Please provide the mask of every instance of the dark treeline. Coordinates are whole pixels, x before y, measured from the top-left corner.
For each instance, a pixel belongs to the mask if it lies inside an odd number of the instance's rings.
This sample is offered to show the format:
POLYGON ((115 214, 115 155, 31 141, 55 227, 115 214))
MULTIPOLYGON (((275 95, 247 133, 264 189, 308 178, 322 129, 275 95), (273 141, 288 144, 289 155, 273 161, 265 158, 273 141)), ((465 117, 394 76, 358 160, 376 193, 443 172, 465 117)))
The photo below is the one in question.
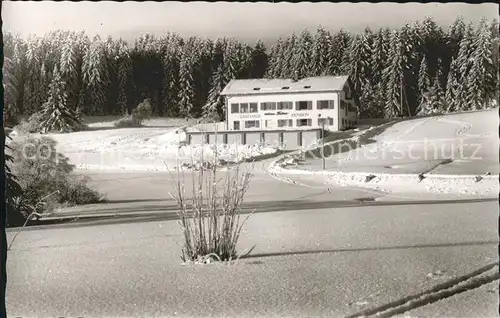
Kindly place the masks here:
POLYGON ((221 38, 214 41, 195 37, 185 39, 171 32, 159 38, 148 35, 143 36, 131 44, 121 39, 90 37, 83 32, 55 31, 40 37, 32 36, 26 39, 6 33, 4 37, 4 56, 5 117, 7 121, 41 111, 42 105, 50 98, 61 98, 49 94, 61 94, 65 106, 88 115, 116 115, 128 113, 144 99, 149 97, 155 116, 194 117, 223 112, 220 92, 232 78, 277 78, 292 77, 296 70, 300 76, 339 75, 350 75, 356 92, 361 101, 360 115, 366 117, 389 117, 415 115, 419 113, 446 112, 483 109, 491 106, 498 93, 499 38, 497 21, 480 20, 477 24, 466 24, 460 16, 446 31, 429 18, 406 25, 396 30, 367 28, 358 35, 341 30, 333 33, 321 27, 314 32, 307 30, 277 40, 272 47, 266 47, 260 40, 252 46, 231 38, 221 38))

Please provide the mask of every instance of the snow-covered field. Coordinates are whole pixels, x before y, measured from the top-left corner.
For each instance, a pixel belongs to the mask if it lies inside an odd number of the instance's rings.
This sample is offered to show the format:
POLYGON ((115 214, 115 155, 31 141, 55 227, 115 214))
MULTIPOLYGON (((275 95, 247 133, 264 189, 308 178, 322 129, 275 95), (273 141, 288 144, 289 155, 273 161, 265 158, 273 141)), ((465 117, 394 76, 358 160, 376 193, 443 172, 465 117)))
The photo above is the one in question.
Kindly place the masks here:
POLYGON ((208 160, 212 159, 216 154, 219 159, 236 162, 278 152, 275 147, 263 145, 228 145, 220 144, 216 147, 215 145, 186 145, 186 135, 181 128, 167 127, 172 124, 159 120, 149 121, 145 127, 137 128, 125 128, 115 129, 112 122, 98 122, 89 124, 91 131, 86 131, 62 134, 46 134, 57 141, 57 150, 69 158, 71 163, 76 165, 77 169, 120 171, 163 171, 175 169, 181 162, 201 161, 202 157, 208 160))
POLYGON ((325 175, 329 183, 344 186, 359 186, 392 192, 424 192, 470 194, 475 195, 496 195, 498 191, 499 155, 498 124, 498 109, 491 110, 422 118, 396 123, 374 138, 375 142, 326 158, 326 171, 322 171, 322 162, 321 158, 307 160, 304 165, 285 169, 273 168, 276 173, 311 174, 325 175), (364 179, 371 173, 377 177, 368 182, 364 179), (421 182, 417 177, 420 173, 426 176, 421 182))

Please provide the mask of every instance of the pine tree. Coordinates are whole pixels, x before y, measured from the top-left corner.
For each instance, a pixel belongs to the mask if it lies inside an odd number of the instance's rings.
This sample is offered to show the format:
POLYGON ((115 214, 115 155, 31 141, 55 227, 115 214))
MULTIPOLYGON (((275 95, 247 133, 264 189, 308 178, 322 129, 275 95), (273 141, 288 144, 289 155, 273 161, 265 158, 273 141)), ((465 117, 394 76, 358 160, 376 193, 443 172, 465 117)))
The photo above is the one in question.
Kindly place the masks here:
POLYGON ((15 66, 13 62, 10 58, 6 57, 4 59, 3 78, 4 100, 4 120, 6 125, 13 126, 17 124, 17 118, 18 112, 16 108, 16 101, 18 93, 17 89, 18 85, 17 80, 15 74, 15 66))
POLYGON ((281 77, 288 78, 292 78, 295 73, 295 67, 294 63, 296 59, 295 56, 295 52, 297 52, 297 37, 294 32, 289 38, 285 41, 283 49, 283 65, 281 77))
POLYGON ((349 75, 354 84, 353 90, 361 94, 362 89, 366 82, 372 75, 371 67, 370 65, 371 55, 370 34, 366 32, 365 34, 356 36, 353 40, 348 50, 349 54, 345 61, 344 70, 347 71, 346 75, 349 75))
POLYGON ((361 108, 359 112, 359 116, 363 118, 378 118, 383 117, 383 110, 380 106, 380 101, 374 91, 378 88, 371 80, 368 80, 363 88, 363 93, 360 99, 361 108))
MULTIPOLYGON (((490 28, 492 36, 492 60, 493 64, 494 72, 498 77, 500 66, 500 33, 498 20, 494 19, 491 24, 490 28)), ((494 95, 498 97, 500 95, 500 78, 497 77, 496 86, 494 95)), ((494 102, 494 107, 498 107, 498 98, 494 102)))
POLYGON ((311 75, 315 76, 326 75, 329 73, 328 67, 328 55, 329 41, 331 41, 329 32, 320 26, 317 30, 315 35, 314 40, 312 51, 312 66, 311 75))
POLYGON ((475 50, 472 54, 473 59, 470 73, 467 79, 470 81, 473 92, 469 92, 469 96, 473 99, 468 99, 470 105, 473 110, 482 109, 489 106, 491 102, 495 97, 497 78, 497 74, 495 74, 495 67, 492 60, 493 55, 492 48, 492 39, 491 34, 485 19, 482 19, 479 24, 477 32, 477 36, 474 43, 475 50))
POLYGON ((382 78, 382 71, 386 68, 387 64, 387 59, 389 48, 388 42, 389 38, 386 38, 385 32, 380 28, 375 35, 372 43, 370 55, 371 55, 371 67, 370 67, 373 72, 373 79, 375 83, 379 83, 382 78))
POLYGON ((128 114, 128 100, 127 91, 130 85, 132 74, 132 67, 128 48, 126 42, 122 41, 118 41, 117 48, 118 52, 117 53, 117 80, 118 84, 117 85, 118 91, 117 102, 119 110, 122 115, 128 114))
POLYGON ((447 43, 450 51, 450 55, 453 59, 457 56, 461 40, 462 40, 466 30, 466 26, 465 24, 462 16, 458 16, 451 26, 450 26, 448 34, 448 39, 447 43))
POLYGON ((250 77, 253 78, 262 78, 265 74, 269 64, 269 58, 267 54, 265 44, 260 40, 258 40, 255 46, 252 51, 251 56, 251 60, 252 58, 250 77))
POLYGON ((439 75, 436 75, 433 85, 430 92, 431 100, 431 112, 434 113, 443 113, 445 110, 443 91, 439 77, 439 75))
POLYGON ((311 35, 309 31, 306 29, 301 32, 300 36, 297 41, 294 51, 293 59, 292 64, 292 69, 297 72, 300 78, 307 77, 311 74, 310 70, 312 69, 311 56, 313 40, 311 35))
POLYGON ((56 66, 53 73, 53 78, 49 90, 49 97, 46 103, 44 103, 40 116, 41 120, 41 129, 44 133, 53 131, 64 132, 70 132, 75 130, 79 130, 83 128, 83 119, 73 110, 67 107, 67 95, 65 85, 56 66))
POLYGON ((328 62, 329 74, 337 76, 347 74, 347 73, 342 66, 349 61, 345 62, 344 63, 344 59, 349 57, 349 50, 348 50, 351 40, 350 34, 343 30, 341 30, 335 34, 330 42, 329 52, 328 57, 328 62))
POLYGON ((401 91, 404 84, 403 80, 404 64, 404 53, 401 40, 398 31, 393 31, 391 38, 391 48, 389 54, 389 65, 384 71, 384 81, 386 85, 385 89, 386 93, 385 116, 389 118, 400 116, 403 114, 403 106, 401 102, 401 91))
POLYGON ((82 31, 82 33, 73 33, 69 34, 67 39, 63 45, 59 63, 62 79, 66 84, 68 96, 67 104, 72 109, 77 109, 81 98, 80 93, 82 89, 82 66, 84 50, 88 40, 82 31))
POLYGON ((356 36, 353 40, 348 50, 350 55, 345 59, 344 69, 348 70, 347 74, 353 83, 353 90, 364 102, 361 103, 360 111, 364 114, 371 112, 366 107, 373 107, 373 83, 371 82, 373 79, 373 72, 371 68, 372 36, 371 30, 367 28, 364 33, 364 34, 356 36), (369 86, 368 91, 365 91, 365 86, 369 86))
POLYGON ((470 109, 471 105, 471 101, 470 99, 474 95, 469 93, 469 90, 472 89, 471 83, 468 79, 472 68, 473 60, 474 45, 473 40, 475 36, 472 23, 469 23, 466 28, 465 32, 460 42, 456 60, 456 76, 459 87, 457 88, 458 94, 454 105, 455 111, 462 111, 470 109))
POLYGON ((419 32, 421 36, 422 45, 423 51, 427 59, 427 65, 429 73, 433 79, 436 71, 437 63, 437 59, 442 56, 445 49, 444 42, 445 34, 440 26, 432 19, 432 18, 428 17, 420 24, 420 28, 419 32))
POLYGON ((224 116, 224 99, 220 94, 224 88, 225 84, 224 75, 224 69, 222 63, 213 74, 211 84, 211 89, 207 101, 203 107, 203 117, 212 117, 212 118, 216 115, 224 116))
POLYGON ((424 56, 420 64, 420 67, 418 79, 418 87, 420 95, 420 101, 419 105, 421 105, 424 101, 424 94, 429 90, 430 86, 431 85, 427 67, 426 57, 424 56))
POLYGON ((251 72, 253 65, 252 53, 253 49, 248 45, 243 45, 238 43, 236 52, 236 56, 238 63, 237 62, 238 67, 236 73, 237 78, 245 79, 250 77, 251 72))
POLYGON ((240 68, 237 49, 234 41, 230 41, 227 45, 223 57, 224 71, 224 75, 225 79, 229 80, 237 78, 238 73, 240 68))
POLYGON ((277 78, 281 77, 282 70, 283 66, 283 54, 282 48, 283 44, 281 38, 278 38, 276 42, 273 46, 271 50, 271 53, 268 67, 266 71, 265 77, 268 78, 277 78))
POLYGON ((43 48, 42 42, 39 37, 34 36, 30 36, 27 41, 26 62, 27 70, 25 100, 26 106, 25 115, 30 115, 35 112, 40 111, 40 107, 46 99, 47 90, 46 83, 43 82, 41 73, 43 60, 43 48))
POLYGON ((471 22, 467 27, 466 31, 460 43, 458 53, 457 62, 462 79, 466 78, 469 72, 472 67, 473 59, 473 54, 475 50, 474 41, 475 33, 471 22))
POLYGON ((168 40, 162 61, 163 71, 163 90, 162 90, 164 113, 170 116, 178 116, 180 111, 179 106, 179 99, 180 81, 179 77, 180 73, 181 40, 175 36, 173 36, 168 38, 168 40))
POLYGON ((10 78, 8 83, 10 87, 6 87, 10 90, 9 94, 15 98, 9 103, 6 115, 9 115, 8 120, 15 123, 17 121, 17 117, 25 112, 26 95, 27 91, 26 88, 28 71, 26 63, 26 57, 24 53, 26 49, 26 43, 18 36, 14 37, 13 50, 13 54, 9 61, 9 76, 10 78))
POLYGON ((108 72, 104 58, 103 45, 99 36, 95 36, 93 40, 90 44, 84 55, 82 68, 83 74, 83 79, 86 87, 89 106, 88 113, 94 115, 103 114, 106 101, 108 78, 108 72))
POLYGON ((374 108, 373 115, 378 117, 383 116, 383 111, 385 107, 385 91, 384 87, 386 86, 383 76, 383 72, 388 64, 388 59, 390 35, 390 31, 387 29, 379 29, 375 35, 371 46, 370 59, 370 69, 372 73, 371 86, 373 96, 372 107, 374 108))
POLYGON ((423 100, 419 108, 419 114, 425 114, 444 113, 448 107, 446 106, 444 92, 441 84, 442 80, 441 79, 443 75, 442 72, 442 64, 439 58, 438 61, 436 72, 432 86, 428 88, 426 92, 423 93, 423 100))
POLYGON ((458 79, 459 73, 458 75, 457 64, 456 59, 453 59, 450 65, 450 70, 448 74, 446 89, 445 98, 446 103, 447 107, 446 112, 454 112, 460 110, 460 105, 459 101, 460 95, 458 79))
POLYGON ((183 52, 180 63, 180 70, 179 77, 180 81, 179 100, 179 112, 182 117, 191 117, 191 112, 193 108, 193 99, 194 97, 193 84, 192 67, 193 63, 192 58, 190 52, 183 52))

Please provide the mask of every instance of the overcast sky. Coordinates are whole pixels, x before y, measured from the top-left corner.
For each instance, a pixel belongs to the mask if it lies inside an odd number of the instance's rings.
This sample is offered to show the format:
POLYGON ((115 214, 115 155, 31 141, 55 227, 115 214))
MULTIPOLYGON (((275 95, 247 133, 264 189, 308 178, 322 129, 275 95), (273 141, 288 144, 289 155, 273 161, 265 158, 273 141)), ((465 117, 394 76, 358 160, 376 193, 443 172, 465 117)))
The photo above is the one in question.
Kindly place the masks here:
POLYGON ((184 36, 197 35, 205 37, 233 36, 250 41, 260 38, 266 41, 281 35, 289 35, 293 31, 298 32, 305 28, 313 30, 320 24, 333 31, 343 28, 350 31, 361 31, 368 25, 373 29, 380 27, 397 27, 405 23, 420 20, 427 16, 432 16, 436 22, 446 27, 453 22, 458 15, 462 15, 466 21, 476 22, 483 16, 492 19, 498 16, 498 4, 479 4, 445 3, 425 4, 411 3, 407 4, 389 3, 374 4, 362 3, 233 3, 221 2, 217 3, 197 2, 113 2, 109 1, 95 2, 18 2, 2 1, 2 15, 4 31, 11 31, 25 36, 31 33, 42 35, 51 30, 64 29, 79 31, 84 30, 90 35, 122 37, 128 40, 147 32, 160 35, 170 30, 184 36))

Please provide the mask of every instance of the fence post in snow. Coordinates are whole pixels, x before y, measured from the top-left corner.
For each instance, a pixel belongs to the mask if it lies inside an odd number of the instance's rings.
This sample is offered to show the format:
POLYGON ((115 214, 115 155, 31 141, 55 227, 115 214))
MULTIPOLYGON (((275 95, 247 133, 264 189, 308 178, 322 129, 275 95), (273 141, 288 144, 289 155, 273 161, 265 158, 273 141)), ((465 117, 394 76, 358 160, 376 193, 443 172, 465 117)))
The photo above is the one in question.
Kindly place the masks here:
POLYGON ((325 160, 325 148, 324 150, 325 144, 325 128, 324 130, 325 123, 323 119, 322 126, 322 170, 325 170, 326 163, 325 160))
POLYGON ((214 135, 215 141, 214 139, 215 147, 215 164, 217 164, 218 156, 218 139, 217 141, 218 131, 217 126, 215 121, 213 121, 214 129, 215 133, 214 135))

